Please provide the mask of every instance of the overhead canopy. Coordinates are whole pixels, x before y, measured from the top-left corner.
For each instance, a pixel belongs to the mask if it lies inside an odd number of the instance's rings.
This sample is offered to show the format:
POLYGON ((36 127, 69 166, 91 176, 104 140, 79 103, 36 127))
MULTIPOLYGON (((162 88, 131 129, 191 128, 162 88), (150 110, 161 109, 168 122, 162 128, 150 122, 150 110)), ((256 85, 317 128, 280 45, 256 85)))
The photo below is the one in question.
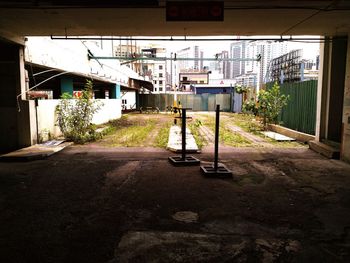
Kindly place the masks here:
POLYGON ((139 90, 142 88, 144 88, 150 91, 153 91, 153 83, 151 81, 147 81, 142 79, 134 78, 130 78, 129 81, 129 85, 130 89, 134 89, 139 90))
POLYGON ((26 62, 26 68, 28 72, 29 88, 38 87, 26 93, 30 98, 45 97, 47 98, 46 93, 38 92, 48 90, 53 92, 52 94, 53 98, 58 99, 61 95, 61 78, 68 78, 72 79, 75 90, 80 90, 84 89, 87 80, 92 80, 95 93, 97 97, 104 93, 105 90, 112 90, 115 86, 115 82, 91 75, 88 75, 81 73, 65 71, 61 69, 55 68, 50 67, 29 62, 26 62))
POLYGON ((107 79, 91 74, 90 75, 78 72, 74 72, 66 71, 62 69, 50 67, 30 62, 26 62, 25 64, 29 66, 32 71, 33 69, 33 74, 37 74, 36 78, 48 78, 58 74, 66 72, 67 73, 63 75, 75 77, 77 80, 81 79, 85 80, 86 79, 94 80, 97 83, 111 84, 115 84, 115 81, 113 81, 109 79, 107 79), (43 72, 40 74, 37 73, 43 72))
MULTIPOLYGON (((133 0, 122 0, 118 1, 106 0, 94 1, 90 0, 50 1, 41 0, 37 1, 28 0, 14 1, 6 1, 0 0, 0 36, 6 37, 31 36, 47 36, 51 35, 64 36, 110 35, 119 36, 163 36, 220 35, 320 35, 343 35, 348 33, 350 29, 350 1, 344 0, 264 0, 251 0, 247 1, 237 0, 224 0, 224 6, 223 21, 167 21, 166 16, 167 12, 165 0, 153 0, 149 1, 133 0)), ((194 7, 190 10, 200 10, 203 1, 192 1, 194 7)))

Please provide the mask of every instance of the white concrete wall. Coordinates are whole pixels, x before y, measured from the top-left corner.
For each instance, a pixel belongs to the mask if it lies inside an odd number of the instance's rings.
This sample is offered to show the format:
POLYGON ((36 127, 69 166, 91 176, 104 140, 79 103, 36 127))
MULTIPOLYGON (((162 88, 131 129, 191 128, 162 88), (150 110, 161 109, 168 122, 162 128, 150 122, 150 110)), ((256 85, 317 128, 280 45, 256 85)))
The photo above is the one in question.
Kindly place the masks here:
POLYGON ((99 100, 100 101, 104 104, 103 105, 99 111, 95 114, 93 118, 92 123, 96 124, 100 124, 105 123, 111 120, 120 118, 121 116, 121 99, 103 99, 99 100))
POLYGON ((58 126, 56 126, 57 116, 56 112, 55 111, 56 107, 59 103, 59 100, 39 100, 38 103, 37 111, 38 121, 38 127, 39 135, 43 133, 45 131, 49 131, 52 136, 60 136, 61 134, 60 130, 58 126))
MULTIPOLYGON (((39 135, 44 133, 45 131, 49 131, 51 135, 55 136, 60 136, 61 132, 58 126, 56 126, 57 122, 56 106, 58 105, 60 100, 38 100, 39 104, 37 109, 38 119, 38 125, 39 135)), ((108 122, 110 120, 117 119, 121 117, 121 99, 101 99, 100 101, 104 104, 99 111, 95 114, 93 118, 92 123, 96 124, 100 124, 108 122)))
POLYGON ((126 100, 126 109, 136 109, 136 93, 135 91, 131 91, 125 92, 122 91, 121 100, 126 100))

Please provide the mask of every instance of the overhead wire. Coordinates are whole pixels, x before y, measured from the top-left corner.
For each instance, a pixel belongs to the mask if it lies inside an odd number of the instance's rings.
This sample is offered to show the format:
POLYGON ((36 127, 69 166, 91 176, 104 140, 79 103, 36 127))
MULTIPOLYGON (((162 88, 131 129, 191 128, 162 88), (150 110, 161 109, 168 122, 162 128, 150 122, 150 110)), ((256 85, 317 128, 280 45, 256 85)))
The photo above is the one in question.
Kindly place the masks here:
MULTIPOLYGON (((186 42, 190 41, 194 42, 198 41, 203 42, 223 42, 227 41, 230 42, 251 41, 249 42, 258 41, 264 41, 285 42, 289 42, 312 43, 328 43, 333 41, 333 38, 319 37, 321 36, 315 37, 306 37, 292 36, 284 35, 286 36, 266 37, 251 37, 253 38, 248 37, 232 38, 234 37, 226 38, 219 38, 215 37, 209 38, 197 38, 193 37, 189 38, 188 37, 184 38, 174 38, 173 36, 160 38, 148 37, 134 38, 135 40, 142 41, 165 41, 163 42, 170 41, 168 42, 177 41, 182 41, 186 42)), ((57 36, 51 36, 51 40, 73 40, 71 41, 77 40, 81 41, 86 40, 100 40, 102 37, 81 37, 73 36, 69 37, 57 36)), ((103 37, 103 40, 127 40, 127 38, 121 37, 103 37)), ((342 39, 342 38, 346 39, 346 36, 336 36, 337 39, 342 39)), ((88 52, 92 52, 87 48, 88 52)))

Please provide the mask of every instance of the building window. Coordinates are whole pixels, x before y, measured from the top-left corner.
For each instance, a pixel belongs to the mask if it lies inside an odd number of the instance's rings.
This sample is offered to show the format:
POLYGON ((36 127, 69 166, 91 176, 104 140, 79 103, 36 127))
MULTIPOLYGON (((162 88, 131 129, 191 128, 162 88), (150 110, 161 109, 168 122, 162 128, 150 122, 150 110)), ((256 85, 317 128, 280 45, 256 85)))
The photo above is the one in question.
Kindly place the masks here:
POLYGON ((161 80, 159 80, 159 85, 162 85, 163 83, 163 81, 161 80))
POLYGON ((159 91, 162 91, 164 89, 161 87, 160 86, 159 91))
POLYGON ((157 80, 154 80, 154 84, 157 84, 157 80))
POLYGON ((127 100, 126 99, 122 99, 122 104, 127 104, 127 100))
POLYGON ((159 65, 159 70, 162 70, 163 69, 163 65, 159 65))
POLYGON ((160 78, 164 76, 163 75, 162 73, 159 73, 159 76, 160 78))
POLYGON ((155 86, 154 91, 157 92, 157 88, 155 86))

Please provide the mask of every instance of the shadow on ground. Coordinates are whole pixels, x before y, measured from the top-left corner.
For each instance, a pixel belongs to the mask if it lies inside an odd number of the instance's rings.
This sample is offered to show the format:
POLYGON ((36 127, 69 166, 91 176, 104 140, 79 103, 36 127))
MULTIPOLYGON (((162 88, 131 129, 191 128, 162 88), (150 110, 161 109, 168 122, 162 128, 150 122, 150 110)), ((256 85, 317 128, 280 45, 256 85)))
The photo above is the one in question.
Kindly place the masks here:
MULTIPOLYGON (((220 158, 233 172, 233 179, 211 179, 202 177, 198 167, 172 167, 167 160, 171 153, 157 148, 105 148, 93 144, 85 146, 73 146, 45 160, 22 163, 0 163, 0 262, 217 262, 350 262, 350 165, 338 161, 326 159, 304 148, 290 149, 250 149, 222 147, 220 158)), ((204 162, 210 161, 212 157, 210 148, 197 156, 204 162)))

